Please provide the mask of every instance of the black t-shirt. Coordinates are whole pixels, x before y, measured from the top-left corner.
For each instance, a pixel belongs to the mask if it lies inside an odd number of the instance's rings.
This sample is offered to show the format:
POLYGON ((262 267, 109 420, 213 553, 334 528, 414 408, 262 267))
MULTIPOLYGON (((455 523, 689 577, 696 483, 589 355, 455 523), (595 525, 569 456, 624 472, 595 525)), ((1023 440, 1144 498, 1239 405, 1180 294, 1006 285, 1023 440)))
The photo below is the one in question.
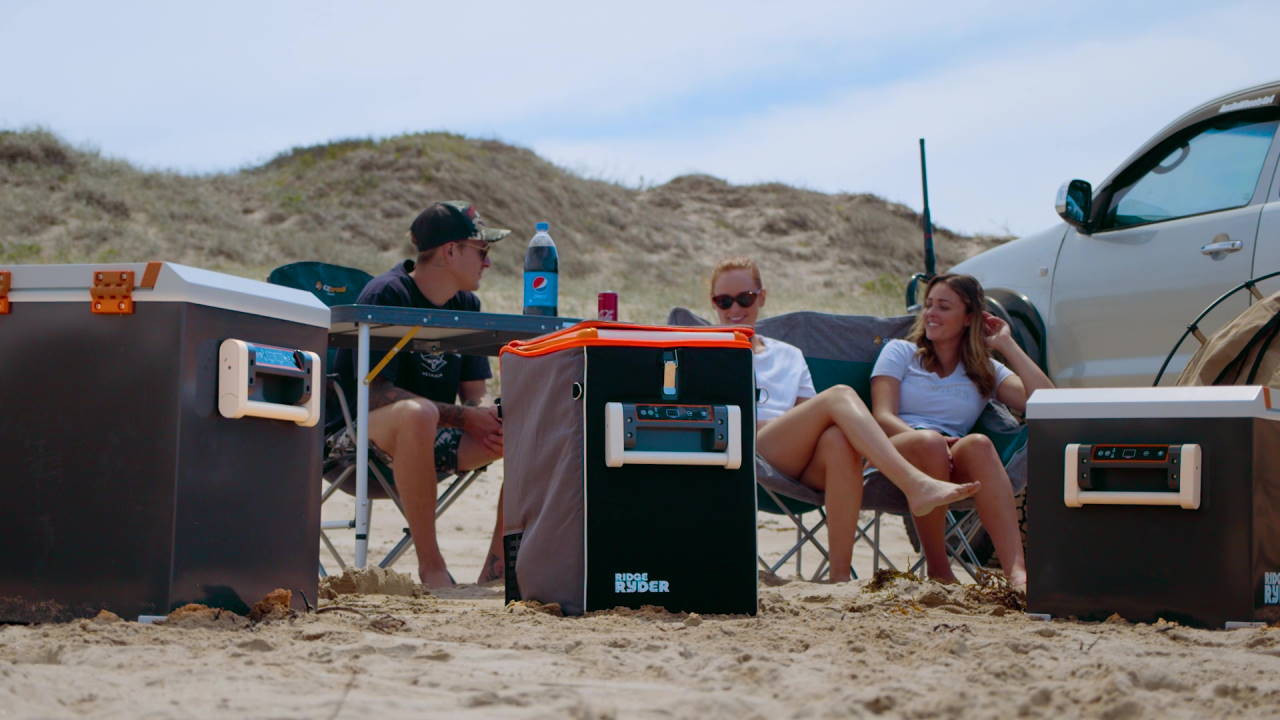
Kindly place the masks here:
MULTIPOLYGON (((457 403, 460 382, 487 379, 492 377, 488 359, 482 356, 461 355, 457 353, 427 353, 402 351, 379 373, 378 378, 387 380, 417 395, 440 402, 457 403)), ((472 292, 461 290, 442 306, 435 305, 421 293, 410 273, 414 268, 413 260, 405 260, 388 271, 372 279, 360 293, 357 303, 362 304, 470 311, 480 311, 480 299, 472 292)), ((345 349, 338 358, 339 372, 348 396, 354 399, 354 352, 345 349)), ((370 361, 370 368, 381 359, 381 353, 373 350, 370 361)))

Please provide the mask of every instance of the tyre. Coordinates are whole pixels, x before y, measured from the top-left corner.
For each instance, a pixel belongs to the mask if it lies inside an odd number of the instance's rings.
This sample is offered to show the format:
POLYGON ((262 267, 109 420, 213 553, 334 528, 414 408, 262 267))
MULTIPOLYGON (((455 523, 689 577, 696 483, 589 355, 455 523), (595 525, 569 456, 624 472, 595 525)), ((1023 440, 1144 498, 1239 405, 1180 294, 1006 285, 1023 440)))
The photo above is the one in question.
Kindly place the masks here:
POLYGON ((1045 369, 1047 361, 1043 354, 1044 348, 1043 343, 1027 320, 1020 315, 1014 315, 1010 320, 1011 333, 1018 344, 1023 350, 1041 369, 1045 369))

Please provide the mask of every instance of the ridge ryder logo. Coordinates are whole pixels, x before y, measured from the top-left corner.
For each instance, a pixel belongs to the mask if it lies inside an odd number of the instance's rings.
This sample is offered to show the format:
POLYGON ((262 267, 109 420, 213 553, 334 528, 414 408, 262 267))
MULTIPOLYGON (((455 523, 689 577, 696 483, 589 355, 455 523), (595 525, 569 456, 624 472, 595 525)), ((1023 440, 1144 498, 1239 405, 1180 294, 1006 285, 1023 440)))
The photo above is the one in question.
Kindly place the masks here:
POLYGON ((669 582, 665 580, 648 580, 648 573, 615 573, 615 593, 669 593, 669 582))
POLYGON ((1280 605, 1280 572, 1264 572, 1264 584, 1263 588, 1264 592, 1263 605, 1280 605))

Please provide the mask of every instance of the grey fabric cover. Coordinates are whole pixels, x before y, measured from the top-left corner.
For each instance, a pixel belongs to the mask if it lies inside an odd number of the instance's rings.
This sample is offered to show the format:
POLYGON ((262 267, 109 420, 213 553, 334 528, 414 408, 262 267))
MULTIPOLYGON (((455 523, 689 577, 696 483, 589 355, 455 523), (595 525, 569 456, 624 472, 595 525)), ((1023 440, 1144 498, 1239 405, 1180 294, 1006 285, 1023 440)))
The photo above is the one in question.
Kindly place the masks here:
MULTIPOLYGON (((806 357, 851 362, 874 362, 886 340, 904 337, 910 330, 916 316, 908 315, 886 318, 801 311, 764 318, 757 322, 756 330, 762 335, 797 346, 806 357)), ((882 473, 874 472, 864 480, 863 508, 904 515, 909 513, 905 497, 882 473)), ((781 495, 816 505, 822 504, 822 494, 783 474, 757 457, 757 481, 781 495), (759 474, 763 465, 769 471, 763 475, 759 474)), ((1018 421, 1001 403, 988 403, 976 426, 977 430, 1005 432, 1018 427, 1018 421)), ((1025 445, 1006 465, 1015 494, 1025 488, 1027 478, 1025 445)), ((673 325, 710 325, 709 321, 685 308, 677 307, 670 311, 667 323, 673 325)), ((952 505, 952 509, 968 509, 974 507, 971 499, 952 505)))
POLYGON ((584 609, 584 425, 582 400, 573 398, 573 384, 584 382, 585 350, 576 348, 530 358, 508 353, 501 355, 504 426, 504 469, 503 534, 523 533, 516 564, 516 574, 522 598, 549 603, 560 603, 566 614, 581 614, 584 609))

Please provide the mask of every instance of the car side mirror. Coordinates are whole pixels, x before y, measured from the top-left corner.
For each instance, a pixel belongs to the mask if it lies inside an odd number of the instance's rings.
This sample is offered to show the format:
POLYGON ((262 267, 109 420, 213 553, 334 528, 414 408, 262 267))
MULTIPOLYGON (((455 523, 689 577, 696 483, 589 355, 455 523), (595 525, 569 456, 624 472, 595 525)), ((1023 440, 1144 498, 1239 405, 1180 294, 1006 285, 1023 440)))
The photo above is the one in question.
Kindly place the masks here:
POLYGON ((1090 183, 1084 180, 1073 179, 1061 186, 1057 194, 1055 205, 1058 215, 1067 223, 1082 233, 1087 234, 1091 232, 1090 218, 1092 214, 1092 188, 1090 183))

